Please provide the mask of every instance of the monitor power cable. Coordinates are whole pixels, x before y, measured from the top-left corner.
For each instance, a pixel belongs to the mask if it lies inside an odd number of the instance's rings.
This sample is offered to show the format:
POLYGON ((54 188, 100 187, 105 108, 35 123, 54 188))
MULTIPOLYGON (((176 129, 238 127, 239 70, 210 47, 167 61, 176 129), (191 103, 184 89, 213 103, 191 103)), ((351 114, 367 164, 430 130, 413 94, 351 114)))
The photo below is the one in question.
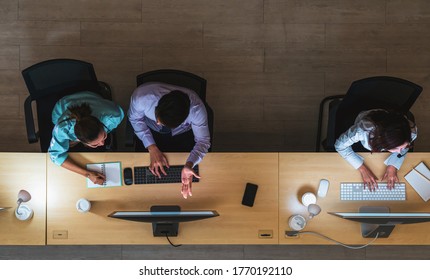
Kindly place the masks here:
POLYGON ((366 244, 365 245, 357 246, 352 246, 346 245, 346 244, 333 239, 327 236, 317 232, 311 231, 301 231, 303 232, 297 231, 285 231, 285 235, 291 237, 298 236, 302 234, 305 234, 314 235, 321 238, 328 240, 334 243, 350 249, 362 249, 370 245, 376 241, 379 236, 379 232, 378 234, 377 232, 375 238, 366 244))
POLYGON ((179 247, 183 245, 182 244, 178 244, 178 245, 173 244, 169 238, 168 234, 169 233, 165 232, 166 237, 171 246, 175 247, 179 247))

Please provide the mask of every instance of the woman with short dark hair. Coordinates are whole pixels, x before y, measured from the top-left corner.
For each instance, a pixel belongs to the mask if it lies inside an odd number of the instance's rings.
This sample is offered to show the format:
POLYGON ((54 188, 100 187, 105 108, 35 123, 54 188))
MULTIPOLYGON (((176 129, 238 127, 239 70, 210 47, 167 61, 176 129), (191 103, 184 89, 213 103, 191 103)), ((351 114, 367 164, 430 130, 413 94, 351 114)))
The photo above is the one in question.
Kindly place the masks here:
POLYGON ((401 166, 404 160, 404 157, 408 150, 411 144, 417 138, 417 127, 402 114, 397 112, 392 112, 380 109, 361 112, 357 117, 353 126, 340 136, 335 143, 335 147, 338 153, 351 164, 354 168, 359 170, 366 186, 373 190, 377 185, 378 179, 368 167, 364 163, 364 159, 353 151, 352 146, 354 143, 361 142, 362 146, 372 152, 382 152, 387 151, 392 153, 384 162, 387 166, 386 171, 382 179, 387 181, 387 186, 389 189, 393 188, 395 183, 399 181, 397 175, 397 171, 401 166))

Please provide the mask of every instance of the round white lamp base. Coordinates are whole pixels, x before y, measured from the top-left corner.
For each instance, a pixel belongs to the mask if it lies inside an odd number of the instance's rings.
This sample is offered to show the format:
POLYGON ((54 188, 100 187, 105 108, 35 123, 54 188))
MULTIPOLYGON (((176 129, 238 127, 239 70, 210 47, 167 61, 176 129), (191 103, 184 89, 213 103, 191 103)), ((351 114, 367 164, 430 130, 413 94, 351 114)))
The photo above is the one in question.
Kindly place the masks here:
POLYGON ((33 210, 26 205, 20 205, 19 209, 19 213, 18 214, 18 209, 15 210, 15 215, 18 220, 22 220, 23 221, 31 219, 33 215, 33 210))

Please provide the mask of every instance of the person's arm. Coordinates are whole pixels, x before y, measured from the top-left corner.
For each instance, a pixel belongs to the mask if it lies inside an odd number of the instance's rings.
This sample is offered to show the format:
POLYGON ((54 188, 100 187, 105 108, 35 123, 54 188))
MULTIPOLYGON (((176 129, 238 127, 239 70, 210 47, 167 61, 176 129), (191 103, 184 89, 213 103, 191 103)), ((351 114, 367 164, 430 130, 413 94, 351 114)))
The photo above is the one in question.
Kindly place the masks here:
POLYGON ((137 89, 132 95, 129 109, 128 113, 128 117, 131 124, 137 137, 138 137, 142 142, 146 149, 150 146, 155 144, 151 131, 147 125, 144 120, 146 109, 147 111, 146 105, 144 101, 144 98, 140 92, 137 89))
POLYGON ((353 144, 368 138, 368 132, 362 129, 359 124, 355 124, 344 133, 336 140, 335 147, 336 151, 349 163, 356 169, 359 171, 362 177, 365 187, 369 187, 370 191, 376 188, 378 179, 370 169, 365 165, 362 157, 353 151, 352 146, 353 144))
POLYGON ((192 113, 191 125, 194 136, 195 144, 188 158, 187 157, 187 162, 192 162, 193 166, 198 164, 203 158, 207 153, 211 145, 210 133, 209 131, 207 115, 206 110, 203 104, 198 105, 192 113))
POLYGON ((67 157, 67 159, 63 162, 61 166, 71 171, 81 175, 91 180, 93 183, 101 185, 106 179, 104 175, 103 174, 92 171, 87 170, 81 167, 77 164, 69 157, 67 157))
MULTIPOLYGON (((390 189, 394 187, 396 182, 397 184, 399 181, 397 174, 397 172, 401 167, 403 163, 409 148, 405 148, 399 153, 393 153, 384 161, 385 165, 387 165, 386 171, 382 179, 383 181, 387 181, 387 187, 390 189)), ((411 140, 414 141, 417 137, 417 128, 418 127, 414 126, 411 131, 411 140)))
POLYGON ((356 169, 363 165, 364 161, 362 157, 353 151, 352 146, 353 144, 365 139, 369 134, 361 128, 357 123, 351 127, 338 138, 335 143, 335 148, 338 153, 349 163, 356 169))
POLYGON ((195 144, 184 166, 181 173, 181 177, 182 185, 181 192, 184 198, 187 198, 188 196, 192 196, 192 181, 193 177, 200 178, 194 171, 192 168, 201 161, 208 151, 211 145, 210 140, 210 134, 208 125, 207 114, 205 108, 203 104, 200 104, 193 113, 192 124, 192 128, 194 136, 195 144))
POLYGON ((94 183, 98 184, 102 184, 105 179, 103 175, 96 172, 91 172, 84 169, 78 166, 73 160, 68 157, 69 142, 70 137, 67 133, 72 130, 72 125, 73 126, 71 122, 64 122, 60 124, 62 125, 57 124, 54 128, 52 133, 52 137, 48 151, 51 159, 55 164, 77 173, 86 177, 90 179, 94 183), (104 178, 101 182, 99 178, 104 178))

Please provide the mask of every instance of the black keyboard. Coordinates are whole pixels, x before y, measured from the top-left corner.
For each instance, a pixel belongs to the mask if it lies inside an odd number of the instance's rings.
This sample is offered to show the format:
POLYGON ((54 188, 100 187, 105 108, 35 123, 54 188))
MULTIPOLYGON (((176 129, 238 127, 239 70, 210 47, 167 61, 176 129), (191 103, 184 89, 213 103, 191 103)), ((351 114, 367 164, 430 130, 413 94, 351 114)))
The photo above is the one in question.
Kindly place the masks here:
MULTIPOLYGON (((184 166, 180 165, 176 165, 174 166, 170 166, 170 168, 163 168, 167 174, 167 176, 161 173, 161 179, 156 176, 152 174, 148 167, 140 166, 134 167, 134 184, 154 184, 177 183, 181 183, 181 172, 184 166)), ((199 174, 199 169, 197 164, 193 169, 198 176, 199 174)), ((193 176, 193 182, 199 182, 199 179, 193 176)))

